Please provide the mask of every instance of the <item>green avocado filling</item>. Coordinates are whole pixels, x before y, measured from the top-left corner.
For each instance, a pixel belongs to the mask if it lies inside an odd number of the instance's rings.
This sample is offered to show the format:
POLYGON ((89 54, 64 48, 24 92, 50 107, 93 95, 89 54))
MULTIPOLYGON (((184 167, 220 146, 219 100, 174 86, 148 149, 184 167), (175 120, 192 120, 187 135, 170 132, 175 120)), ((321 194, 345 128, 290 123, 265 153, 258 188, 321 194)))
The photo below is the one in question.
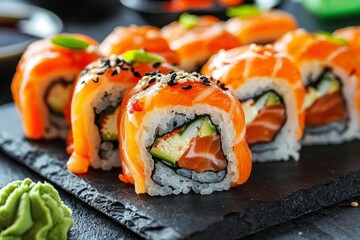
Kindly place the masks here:
POLYGON ((59 115, 63 115, 64 110, 69 99, 71 92, 71 87, 72 82, 70 83, 60 80, 61 81, 57 81, 50 85, 48 90, 45 96, 45 100, 51 111, 59 115))
POLYGON ((248 125, 254 121, 258 115, 261 110, 266 107, 277 105, 282 103, 280 98, 278 94, 273 91, 268 91, 258 97, 249 99, 242 101, 242 105, 245 116, 246 125, 248 125))
POLYGON ((155 157, 172 166, 177 166, 177 162, 190 146, 193 139, 197 136, 201 137, 210 136, 214 136, 218 134, 215 125, 213 124, 208 116, 202 116, 179 128, 178 128, 171 132, 155 139, 154 143, 150 149, 150 153, 155 157))
POLYGON ((96 116, 95 122, 98 127, 100 132, 101 138, 104 141, 118 141, 118 128, 117 123, 120 110, 120 106, 114 107, 110 106, 96 116))
POLYGON ((318 81, 310 85, 306 88, 305 103, 305 108, 307 109, 311 107, 315 102, 315 101, 324 96, 335 92, 340 90, 341 86, 340 82, 336 77, 331 71, 326 71, 323 75, 318 81))
POLYGON ((58 240, 67 239, 67 234, 73 224, 71 217, 71 210, 62 202, 56 189, 51 185, 47 183, 35 183, 28 179, 12 182, 0 190, 0 239, 19 239, 58 240))

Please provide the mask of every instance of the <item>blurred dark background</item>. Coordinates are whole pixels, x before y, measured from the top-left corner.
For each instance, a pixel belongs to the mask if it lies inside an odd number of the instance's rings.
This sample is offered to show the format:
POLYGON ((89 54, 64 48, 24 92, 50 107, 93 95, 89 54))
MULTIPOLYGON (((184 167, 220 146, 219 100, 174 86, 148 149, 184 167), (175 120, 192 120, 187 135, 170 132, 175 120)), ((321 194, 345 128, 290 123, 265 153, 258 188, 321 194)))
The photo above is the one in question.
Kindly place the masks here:
MULTIPOLYGON (((17 27, 16 22, 11 23, 4 21, 3 15, 9 12, 9 9, 5 9, 2 4, 12 2, 41 7, 55 13, 61 20, 63 24, 61 27, 63 32, 79 32, 90 36, 101 42, 117 25, 126 25, 135 24, 140 25, 149 24, 161 27, 178 18, 180 13, 165 13, 161 7, 145 4, 159 4, 162 0, 90 0, 86 1, 72 0, 0 0, 0 104, 11 101, 10 84, 15 71, 16 65, 20 58, 21 53, 16 53, 6 57, 1 56, 1 50, 7 44, 18 41, 25 41, 27 44, 37 38, 26 34, 20 35, 8 30, 17 27), (137 2, 142 11, 136 11, 125 6, 120 2, 137 2), (149 13, 150 10, 157 13, 149 13)), ((258 1, 258 4, 264 3, 268 6, 273 6, 291 12, 298 20, 300 26, 312 31, 319 30, 332 31, 338 28, 353 25, 360 24, 360 14, 336 18, 330 18, 326 19, 318 17, 304 8, 300 1, 290 0, 267 0, 265 1, 258 1)), ((207 11, 194 11, 201 14, 211 13, 225 20, 224 8, 220 6, 216 6, 207 11)), ((28 31, 39 31, 44 29, 36 25, 28 31)), ((13 6, 10 11, 15 12, 21 10, 13 6)), ((247 2, 254 3, 254 1, 244 1, 247 2)))

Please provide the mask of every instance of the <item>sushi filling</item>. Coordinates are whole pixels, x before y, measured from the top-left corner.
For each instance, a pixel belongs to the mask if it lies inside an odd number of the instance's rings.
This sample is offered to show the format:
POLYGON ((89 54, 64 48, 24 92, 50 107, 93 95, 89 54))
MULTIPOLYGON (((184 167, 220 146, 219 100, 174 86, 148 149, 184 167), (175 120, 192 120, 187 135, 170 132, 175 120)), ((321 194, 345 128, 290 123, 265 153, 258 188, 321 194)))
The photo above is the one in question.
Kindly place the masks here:
POLYGON ((347 114, 345 101, 342 95, 342 87, 340 79, 329 69, 325 69, 323 73, 317 80, 306 87, 305 106, 307 114, 306 115, 306 133, 313 134, 317 134, 326 133, 330 130, 335 131, 340 133, 346 129, 347 114))
POLYGON ((153 158, 155 165, 152 176, 152 179, 161 186, 165 185, 168 181, 172 181, 171 178, 174 174, 198 183, 214 183, 221 182, 224 178, 226 174, 227 160, 222 152, 220 135, 216 127, 211 121, 209 116, 199 116, 192 121, 183 125, 170 132, 156 138, 152 146, 150 146, 149 151, 153 158))
POLYGON ((119 159, 119 155, 118 146, 119 145, 118 138, 118 125, 117 123, 120 110, 120 105, 122 98, 113 99, 114 94, 110 94, 106 93, 101 99, 97 106, 94 107, 95 115, 95 123, 99 130, 101 141, 99 148, 99 157, 101 160, 110 161, 112 164, 112 166, 118 166, 119 159))
POLYGON ((269 149, 264 149, 265 145, 266 145, 274 140, 280 131, 286 120, 286 113, 285 106, 281 97, 275 92, 270 90, 257 97, 252 98, 242 101, 241 101, 245 116, 246 126, 246 139, 250 147, 254 150, 258 148, 257 144, 258 145, 262 145, 261 150, 271 150, 269 149))
MULTIPOLYGON (((73 81, 65 81, 64 79, 60 79, 53 82, 47 89, 44 99, 49 111, 50 126, 58 131, 61 138, 66 138, 67 133, 68 129, 68 126, 64 118, 64 111, 70 97, 73 81)), ((46 129, 47 132, 53 131, 50 129, 46 129)))

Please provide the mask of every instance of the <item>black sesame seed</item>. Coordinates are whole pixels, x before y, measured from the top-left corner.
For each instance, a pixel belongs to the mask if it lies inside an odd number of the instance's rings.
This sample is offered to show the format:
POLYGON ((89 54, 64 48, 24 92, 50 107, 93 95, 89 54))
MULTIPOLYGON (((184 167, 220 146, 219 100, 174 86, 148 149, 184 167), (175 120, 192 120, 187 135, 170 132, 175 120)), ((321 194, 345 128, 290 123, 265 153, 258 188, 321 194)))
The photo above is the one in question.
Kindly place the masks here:
POLYGON ((173 81, 176 79, 177 75, 176 73, 172 73, 170 79, 171 77, 172 82, 173 81))
POLYGON ((104 73, 104 71, 100 71, 95 74, 99 75, 103 75, 104 73))
POLYGON ((131 67, 130 71, 133 72, 135 71, 134 67, 131 67))
POLYGON ((141 78, 141 74, 138 72, 134 71, 133 74, 135 77, 140 78, 141 78))
POLYGON ((188 90, 192 88, 192 86, 190 85, 186 85, 181 87, 183 88, 181 89, 188 90))
POLYGON ((228 90, 228 88, 224 86, 226 85, 224 83, 220 83, 220 88, 224 90, 228 90))
POLYGON ((84 80, 80 83, 82 84, 86 84, 86 82, 84 80))
POLYGON ((121 69, 126 71, 130 69, 127 67, 120 67, 121 69))
POLYGON ((151 66, 154 68, 158 68, 161 64, 161 62, 156 62, 151 66))
POLYGON ((116 68, 112 71, 111 76, 117 75, 119 73, 117 69, 116 68))
POLYGON ((147 72, 146 71, 145 76, 151 76, 153 74, 151 72, 147 72))
POLYGON ((175 71, 172 70, 167 73, 169 74, 173 74, 175 71))
POLYGON ((117 65, 122 62, 120 58, 116 58, 115 62, 116 64, 117 65))
POLYGON ((156 78, 151 78, 148 83, 151 84, 155 82, 156 80, 156 78))
POLYGON ((178 83, 173 80, 169 80, 168 85, 170 86, 174 86, 178 84, 178 83))
POLYGON ((96 79, 92 79, 92 80, 94 83, 98 83, 99 82, 99 78, 97 76, 96 79))

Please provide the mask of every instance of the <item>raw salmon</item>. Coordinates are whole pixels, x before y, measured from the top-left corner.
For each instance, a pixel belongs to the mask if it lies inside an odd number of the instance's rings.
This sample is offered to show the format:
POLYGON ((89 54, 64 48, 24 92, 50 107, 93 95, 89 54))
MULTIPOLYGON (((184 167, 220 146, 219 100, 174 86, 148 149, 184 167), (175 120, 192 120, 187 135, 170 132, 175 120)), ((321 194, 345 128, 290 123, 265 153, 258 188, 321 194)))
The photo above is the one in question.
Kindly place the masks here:
POLYGON ((179 65, 179 58, 176 52, 170 49, 168 42, 161 36, 160 29, 153 26, 139 26, 131 25, 133 26, 122 27, 118 27, 113 30, 104 40, 100 45, 99 50, 103 55, 108 57, 113 54, 119 55, 129 50, 138 50, 143 49, 150 53, 159 55, 166 59, 166 61, 173 65, 179 65))
POLYGON ((213 55, 222 49, 230 49, 241 45, 241 43, 231 34, 225 31, 221 22, 217 17, 205 15, 207 16, 195 16, 196 20, 195 25, 189 28, 186 28, 177 21, 171 23, 163 27, 161 31, 162 35, 170 44, 170 48, 177 52, 180 58, 180 68, 181 68, 187 71, 192 71, 197 69, 213 55))
MULTIPOLYGON (((191 109, 201 107, 222 111, 226 119, 227 123, 234 130, 232 137, 226 136, 229 142, 231 138, 231 148, 234 154, 231 161, 235 162, 236 177, 231 178, 231 185, 233 187, 245 182, 249 177, 251 170, 251 154, 245 140, 245 126, 244 115, 239 101, 229 92, 224 90, 225 87, 209 79, 194 73, 193 75, 181 72, 177 72, 166 75, 160 75, 157 81, 152 86, 147 86, 147 80, 143 78, 128 94, 127 101, 122 103, 123 114, 119 121, 120 141, 119 146, 121 154, 123 172, 120 176, 121 181, 133 183, 137 193, 145 193, 151 177, 148 162, 153 160, 144 158, 151 156, 148 152, 147 146, 141 145, 140 140, 144 138, 147 129, 144 125, 144 121, 155 111, 165 111, 170 108, 191 109)), ((215 157, 219 160, 217 165, 222 166, 221 157, 215 157)), ((213 152, 217 154, 217 147, 211 147, 213 152)), ((212 113, 209 109, 207 114, 211 117, 212 113)))
MULTIPOLYGON (((21 117, 25 134, 29 139, 35 139, 59 137, 54 135, 49 135, 49 131, 52 127, 50 121, 50 115, 44 99, 47 89, 52 83, 62 78, 66 78, 69 84, 74 84, 77 76, 85 66, 99 57, 96 50, 98 43, 89 37, 79 34, 63 34, 36 41, 29 46, 24 53, 16 69, 16 73, 13 79, 11 88, 14 101, 17 107, 21 117), (85 49, 75 49, 58 45, 53 43, 52 39, 60 36, 64 36, 73 38, 82 41, 89 46, 85 49)), ((63 113, 65 117, 69 115, 66 107, 63 113)))
POLYGON ((297 28, 297 23, 295 18, 290 14, 286 12, 278 10, 269 10, 271 11, 266 11, 259 14, 243 18, 232 17, 225 23, 225 27, 227 31, 231 33, 238 38, 238 40, 244 44, 257 43, 262 44, 271 43, 279 37, 289 31, 293 30, 297 28))

